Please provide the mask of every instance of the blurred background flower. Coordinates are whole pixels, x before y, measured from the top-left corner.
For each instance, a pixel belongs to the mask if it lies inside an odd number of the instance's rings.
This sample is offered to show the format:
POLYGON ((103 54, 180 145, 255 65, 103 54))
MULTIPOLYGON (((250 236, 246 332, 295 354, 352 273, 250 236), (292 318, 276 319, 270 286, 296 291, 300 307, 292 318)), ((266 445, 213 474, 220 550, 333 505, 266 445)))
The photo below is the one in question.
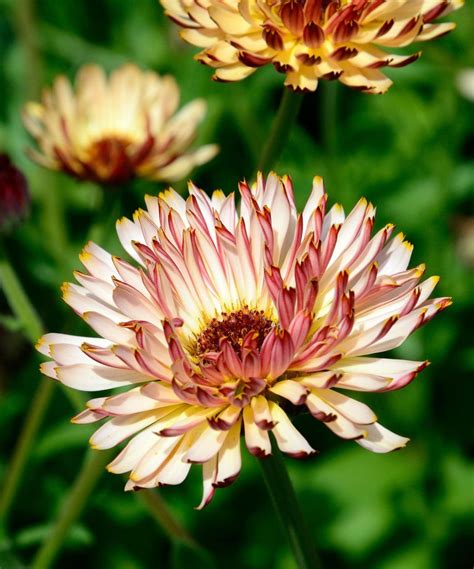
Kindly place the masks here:
POLYGON ((474 68, 468 68, 466 69, 462 69, 457 75, 456 82, 460 93, 467 99, 474 102, 474 68))
POLYGON ((370 93, 384 93, 393 82, 380 71, 383 67, 402 67, 418 59, 420 54, 400 55, 385 52, 383 48, 403 47, 418 41, 427 41, 445 34, 455 26, 451 23, 434 23, 436 19, 460 7, 463 0, 424 0, 420 1, 372 0, 327 1, 319 0, 288 0, 269 2, 255 0, 233 1, 209 0, 205 2, 182 0, 160 0, 170 18, 184 28, 180 35, 188 42, 204 49, 196 59, 216 69, 214 79, 221 81, 237 81, 249 76, 258 68, 271 63, 281 73, 285 74, 285 85, 295 89, 314 91, 320 79, 338 80, 351 87, 370 93))
MULTIPOLYGON (((439 41, 425 43, 423 57, 413 65, 384 72, 397 83, 382 97, 370 97, 336 83, 322 80, 315 94, 305 94, 300 115, 275 170, 292 174, 299 209, 306 203, 313 173, 322 175, 333 199, 349 209, 362 194, 377 205, 376 230, 393 221, 415 244, 413 264, 426 262, 431 274, 440 274, 439 295, 453 295, 453 306, 395 350, 394 357, 433 362, 411 386, 386 396, 361 393, 361 401, 374 406, 392 430, 412 436, 404 451, 379 456, 337 438, 327 429, 315 429, 313 417, 297 416, 294 424, 320 454, 311 461, 286 460, 324 563, 332 569, 447 569, 471 566, 473 557, 474 499, 469 491, 474 476, 472 414, 474 359, 471 337, 474 314, 474 273, 458 253, 458 238, 469 238, 460 219, 474 216, 473 106, 456 88, 457 72, 474 65, 474 4, 470 2, 449 16, 458 28, 439 41)), ((213 161, 196 168, 192 176, 198 186, 232 193, 241 177, 252 178, 281 96, 282 78, 269 64, 244 81, 226 84, 209 81, 209 70, 193 61, 194 48, 178 38, 178 27, 166 17, 156 0, 85 0, 78 2, 3 0, 0 4, 0 43, 3 49, 0 70, 0 146, 27 176, 32 197, 31 216, 5 243, 31 302, 38 308, 46 330, 67 330, 72 334, 91 335, 67 305, 57 302, 59 286, 79 264, 77 257, 86 242, 91 216, 95 216, 97 188, 91 183, 81 182, 81 192, 72 177, 40 167, 23 156, 30 139, 21 124, 21 109, 28 100, 39 100, 41 87, 52 83, 59 73, 72 77, 82 65, 94 61, 109 72, 129 61, 177 78, 184 104, 198 98, 208 101, 208 114, 197 133, 196 146, 217 141, 222 149, 213 161)), ((173 513, 214 556, 216 565, 236 569, 294 569, 294 562, 265 492, 256 460, 243 454, 242 474, 230 492, 218 492, 210 506, 198 513, 189 508, 202 488, 199 472, 191 472, 185 484, 164 490, 173 513)), ((207 567, 191 560, 179 545, 173 544, 151 520, 140 493, 123 493, 124 479, 105 473, 64 543, 57 567, 101 569, 148 569, 159 564, 166 568, 207 567)), ((84 459, 84 439, 93 433, 91 426, 65 425, 75 409, 58 384, 53 383, 53 399, 36 441, 10 517, 9 540, 1 540, 1 552, 29 564, 48 535, 84 459)), ((39 357, 13 318, 4 296, 0 293, 0 473, 1 481, 31 401, 33 382, 40 382, 39 357)), ((123 194, 122 214, 130 217, 145 193, 156 195, 164 185, 141 178, 134 181, 123 194)), ((111 219, 99 243, 113 254, 123 254, 111 219)))
POLYGON ((61 170, 82 180, 90 180, 105 184, 118 184, 126 182, 135 177, 143 177, 155 180, 175 181, 184 178, 194 167, 212 159, 218 151, 217 146, 211 144, 190 151, 189 147, 196 137, 196 131, 206 112, 206 104, 203 99, 193 101, 176 113, 180 96, 178 85, 173 77, 142 71, 135 64, 127 64, 112 72, 109 79, 98 65, 85 65, 78 71, 74 91, 65 75, 57 77, 52 88, 44 91, 42 103, 30 102, 24 107, 24 124, 38 143, 39 150, 30 149, 29 154, 39 165, 55 170, 61 170))

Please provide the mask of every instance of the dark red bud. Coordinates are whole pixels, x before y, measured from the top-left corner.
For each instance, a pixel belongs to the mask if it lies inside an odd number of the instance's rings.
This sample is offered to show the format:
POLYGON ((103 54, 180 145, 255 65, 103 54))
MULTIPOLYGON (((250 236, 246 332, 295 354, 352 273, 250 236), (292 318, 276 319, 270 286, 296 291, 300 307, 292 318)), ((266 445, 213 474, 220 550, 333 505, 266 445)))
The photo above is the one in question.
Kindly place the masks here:
POLYGON ((22 172, 13 165, 6 154, 0 154, 0 231, 7 230, 14 224, 26 216, 29 209, 30 200, 27 181, 22 172))

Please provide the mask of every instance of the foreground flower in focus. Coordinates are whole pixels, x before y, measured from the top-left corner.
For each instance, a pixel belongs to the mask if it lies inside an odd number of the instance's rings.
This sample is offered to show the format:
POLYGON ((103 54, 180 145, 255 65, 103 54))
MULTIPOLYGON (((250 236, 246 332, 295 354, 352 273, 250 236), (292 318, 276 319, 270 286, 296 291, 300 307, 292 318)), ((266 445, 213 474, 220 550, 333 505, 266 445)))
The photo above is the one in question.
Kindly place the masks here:
POLYGON ((204 49, 197 57, 199 61, 216 69, 214 79, 222 81, 237 81, 249 76, 259 67, 272 63, 278 71, 286 75, 285 85, 297 89, 315 91, 319 79, 338 79, 348 86, 370 93, 384 93, 392 83, 381 71, 384 66, 401 67, 415 61, 420 54, 405 56, 388 53, 382 48, 403 47, 417 41, 425 41, 444 35, 455 26, 451 23, 432 23, 436 19, 460 7, 463 0, 218 0, 160 0, 168 16, 184 28, 181 36, 190 43, 204 49))
POLYGON ((88 408, 74 419, 79 424, 109 419, 90 439, 94 448, 107 449, 131 439, 108 469, 116 473, 131 472, 126 489, 182 483, 193 463, 203 464, 204 493, 200 508, 208 503, 217 487, 228 485, 238 476, 241 466, 241 430, 249 452, 262 458, 271 453, 271 432, 281 450, 297 459, 316 452, 292 424, 291 413, 302 406, 338 435, 375 452, 387 452, 404 446, 408 440, 382 427, 370 407, 338 391, 390 391, 406 386, 427 363, 372 356, 400 346, 408 335, 451 303, 447 298, 428 299, 437 282, 436 276, 420 282, 425 266, 407 269, 413 247, 399 234, 390 240, 394 226, 388 225, 371 237, 375 208, 363 198, 347 217, 339 204, 326 213, 326 198, 321 179, 315 178, 312 192, 301 215, 296 211, 291 180, 271 174, 266 181, 260 174, 255 185, 240 184, 241 202, 239 215, 233 198, 216 191, 211 198, 191 183, 186 201, 173 190, 146 199, 147 211, 137 210, 133 221, 121 219, 116 227, 124 248, 139 265, 139 269, 90 242, 80 256, 87 272, 75 274, 79 284, 64 285, 64 299, 102 338, 49 334, 40 339, 39 350, 54 360, 43 364, 43 373, 77 390, 98 391, 130 386, 130 390, 89 400, 88 408))
POLYGON ((39 164, 51 169, 64 171, 82 180, 91 180, 103 183, 123 183, 135 177, 172 181, 182 179, 196 166, 209 161, 217 152, 217 145, 208 145, 188 152, 188 148, 196 136, 197 127, 205 116, 206 106, 203 100, 194 100, 175 115, 179 102, 179 87, 171 76, 161 77, 155 73, 142 71, 134 65, 128 64, 116 70, 107 78, 103 70, 95 65, 87 65, 81 68, 77 76, 75 91, 65 76, 58 76, 51 90, 46 90, 41 103, 29 102, 24 109, 24 124, 38 143, 39 151, 30 150, 30 156, 39 164))
POLYGON ((25 177, 20 170, 17 169, 6 154, 0 154, 0 231, 7 230, 25 216, 29 208, 29 204, 30 200, 29 196, 28 185, 25 177))

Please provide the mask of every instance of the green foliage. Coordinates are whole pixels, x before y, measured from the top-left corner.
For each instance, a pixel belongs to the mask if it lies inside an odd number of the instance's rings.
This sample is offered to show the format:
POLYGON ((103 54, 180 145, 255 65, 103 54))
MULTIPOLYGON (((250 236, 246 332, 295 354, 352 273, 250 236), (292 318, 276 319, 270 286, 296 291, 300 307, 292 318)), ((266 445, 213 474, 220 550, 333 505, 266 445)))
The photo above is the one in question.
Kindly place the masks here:
MULTIPOLYGON (((440 274, 439 295, 453 295, 455 304, 397 351, 398 357, 432 360, 432 365, 405 391, 367 397, 386 426, 413 439, 408 448, 390 455, 374 455, 331 434, 319 423, 301 416, 300 427, 321 455, 305 462, 286 461, 325 566, 331 569, 452 569, 472 566, 469 536, 474 528, 474 468, 468 457, 474 447, 472 417, 474 354, 472 343, 474 257, 463 254, 474 220, 473 105, 457 92, 456 77, 461 70, 474 65, 473 6, 469 4, 450 18, 458 22, 458 29, 444 39, 425 45, 422 59, 409 67, 391 72, 395 84, 385 96, 367 96, 333 84, 322 84, 316 93, 308 95, 276 170, 292 175, 299 205, 304 204, 314 174, 324 175, 330 199, 350 208, 363 194, 378 206, 377 227, 393 221, 415 246, 414 263, 427 262, 428 274, 440 274)), ((192 60, 195 50, 182 43, 156 0, 60 2, 41 0, 32 36, 42 64, 36 71, 46 85, 60 72, 72 77, 81 64, 94 61, 110 69, 129 60, 163 73, 173 73, 181 86, 183 102, 203 96, 210 108, 199 142, 219 142, 221 154, 192 174, 199 186, 234 191, 238 180, 251 177, 280 98, 282 77, 270 69, 263 69, 244 82, 223 85, 210 81, 211 71, 192 60)), ((215 500, 202 513, 192 509, 199 501, 201 480, 196 471, 182 487, 159 490, 174 513, 209 553, 213 560, 169 541, 136 495, 122 492, 124 480, 105 472, 64 546, 57 567, 133 569, 204 567, 293 569, 294 564, 253 458, 246 457, 240 479, 230 488, 218 491, 215 500)), ((33 199, 31 218, 6 244, 24 286, 47 329, 80 334, 87 329, 59 299, 59 286, 79 264, 77 257, 95 219, 97 187, 41 170, 26 159, 23 151, 29 140, 19 120, 22 105, 35 90, 34 75, 28 71, 28 38, 18 25, 18 14, 25 2, 5 0, 0 2, 0 94, 0 151, 8 151, 29 177, 33 199)), ((56 390, 14 505, 9 538, 0 542, 0 569, 17 569, 28 563, 45 537, 83 460, 90 427, 68 425, 74 410, 62 392, 56 390)), ((38 359, 23 336, 4 299, 0 296, 0 480, 39 380, 38 359)), ((129 215, 143 203, 143 193, 157 193, 163 186, 140 181, 123 198, 122 215, 129 215)), ((120 250, 111 222, 100 243, 118 254, 120 250)))

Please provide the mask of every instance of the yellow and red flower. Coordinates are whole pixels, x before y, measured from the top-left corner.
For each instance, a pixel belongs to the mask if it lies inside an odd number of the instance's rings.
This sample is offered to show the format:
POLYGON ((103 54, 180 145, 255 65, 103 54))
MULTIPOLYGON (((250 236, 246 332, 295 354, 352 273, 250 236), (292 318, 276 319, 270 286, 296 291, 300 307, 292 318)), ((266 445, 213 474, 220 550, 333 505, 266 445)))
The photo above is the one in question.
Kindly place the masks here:
POLYGON ((408 269, 412 248, 401 233, 392 238, 393 226, 389 224, 372 236, 375 208, 362 198, 347 217, 339 204, 326 211, 327 198, 320 178, 315 178, 311 194, 301 215, 296 211, 291 179, 270 174, 266 180, 261 174, 255 184, 240 183, 241 204, 238 212, 234 196, 215 191, 211 198, 191 183, 186 201, 171 188, 157 197, 146 196, 147 209, 117 223, 118 236, 137 267, 89 242, 80 257, 87 271, 75 273, 79 284, 64 285, 64 299, 100 337, 80 337, 51 333, 40 339, 38 349, 53 360, 43 364, 43 373, 73 388, 90 392, 129 387, 121 393, 90 399, 86 410, 73 419, 79 424, 107 420, 91 437, 91 445, 102 450, 130 441, 108 467, 112 473, 130 473, 127 489, 182 483, 194 462, 203 465, 204 492, 200 508, 209 503, 215 489, 235 481, 241 469, 241 432, 249 452, 262 458, 272 453, 271 432, 282 452, 297 458, 313 454, 314 449, 292 423, 291 414, 299 407, 306 407, 313 416, 338 435, 375 452, 387 452, 404 446, 408 440, 380 425, 374 412, 365 404, 347 396, 341 390, 385 392, 405 387, 428 362, 391 359, 374 355, 398 347, 414 331, 451 303, 448 298, 428 299, 438 280, 435 276, 422 281, 424 265, 408 269))
POLYGON ((455 26, 451 23, 435 23, 436 19, 460 7, 463 0, 199 0, 160 0, 170 18, 185 29, 180 33, 186 41, 203 49, 197 57, 199 61, 216 69, 214 79, 222 81, 237 81, 249 76, 258 68, 271 63, 278 71, 286 75, 285 84, 294 89, 314 91, 320 79, 337 79, 348 86, 370 93, 384 93, 392 83, 380 70, 384 67, 401 67, 416 60, 420 53, 407 56, 388 53, 383 49, 406 46, 416 41, 427 41, 445 34, 455 26))
POLYGON ((59 75, 51 89, 45 90, 41 103, 29 102, 24 109, 24 124, 36 140, 39 150, 29 149, 30 157, 45 168, 63 171, 77 178, 105 183, 123 183, 137 176, 154 180, 176 181, 187 175, 195 166, 205 163, 214 157, 218 149, 216 145, 208 145, 192 150, 188 150, 196 136, 198 127, 207 112, 204 100, 194 100, 176 113, 179 104, 180 92, 175 79, 170 76, 161 77, 155 73, 143 71, 133 64, 127 64, 116 70, 107 78, 102 68, 95 65, 86 65, 79 70, 74 90, 66 77, 59 75))

